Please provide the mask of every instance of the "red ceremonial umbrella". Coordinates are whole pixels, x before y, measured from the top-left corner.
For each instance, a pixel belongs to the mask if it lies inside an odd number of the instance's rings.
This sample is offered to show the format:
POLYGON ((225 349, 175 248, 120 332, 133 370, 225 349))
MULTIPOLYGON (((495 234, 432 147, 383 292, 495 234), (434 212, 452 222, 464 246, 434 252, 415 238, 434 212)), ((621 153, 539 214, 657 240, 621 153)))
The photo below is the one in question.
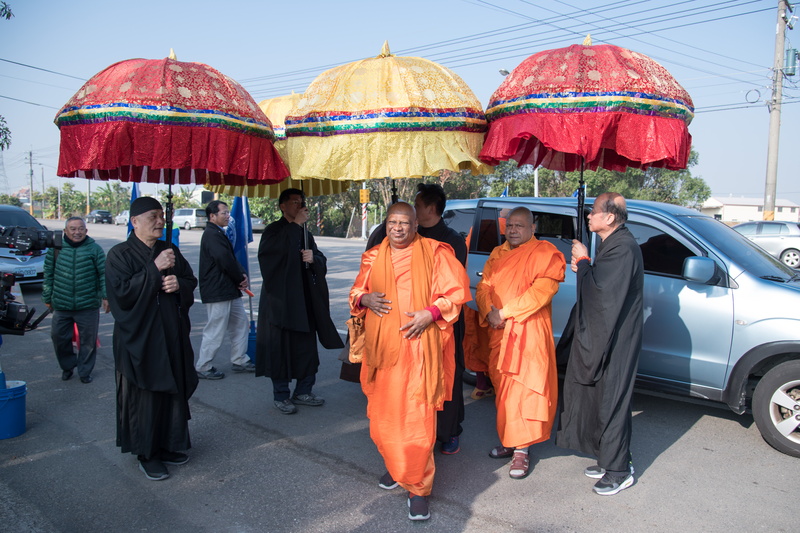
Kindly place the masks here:
POLYGON ((94 76, 65 104, 55 119, 61 134, 58 176, 105 180, 116 179, 127 182, 165 183, 170 186, 167 205, 167 239, 171 237, 172 203, 171 185, 194 183, 249 185, 277 183, 290 174, 274 148, 272 125, 253 99, 238 83, 205 64, 177 61, 172 54, 170 58, 158 60, 132 59, 115 63, 94 76))
MULTIPOLYGON (((686 168, 692 140, 687 128, 693 117, 693 103, 688 93, 660 64, 645 55, 612 45, 592 46, 588 37, 584 44, 540 52, 529 57, 513 70, 493 94, 486 114, 489 121, 489 131, 480 156, 484 162, 494 165, 503 160, 513 159, 522 164, 542 165, 553 170, 569 171, 601 168, 623 171, 628 167, 638 168, 661 167, 673 170, 686 168)), ((581 172, 578 209, 583 210, 584 182, 581 172)), ((580 240, 581 225, 577 233, 580 240)))

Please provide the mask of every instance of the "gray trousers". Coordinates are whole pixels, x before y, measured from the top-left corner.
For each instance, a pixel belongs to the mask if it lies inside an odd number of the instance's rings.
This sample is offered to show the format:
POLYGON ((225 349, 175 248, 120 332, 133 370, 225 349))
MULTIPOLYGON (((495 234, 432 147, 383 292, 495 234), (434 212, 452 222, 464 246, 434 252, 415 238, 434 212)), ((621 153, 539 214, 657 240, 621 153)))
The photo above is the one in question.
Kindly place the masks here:
POLYGON ((58 362, 62 370, 66 371, 76 368, 80 377, 90 376, 95 366, 96 354, 96 347, 99 324, 99 309, 87 309, 76 311, 54 310, 51 326, 51 337, 58 362), (72 343, 74 324, 77 324, 80 340, 78 355, 74 352, 72 343))
POLYGON ((243 298, 231 300, 204 304, 208 315, 207 323, 203 331, 201 345, 195 367, 198 372, 204 372, 212 369, 212 362, 226 335, 230 338, 231 346, 230 358, 232 363, 245 366, 250 360, 247 354, 249 327, 249 320, 244 308, 243 298))

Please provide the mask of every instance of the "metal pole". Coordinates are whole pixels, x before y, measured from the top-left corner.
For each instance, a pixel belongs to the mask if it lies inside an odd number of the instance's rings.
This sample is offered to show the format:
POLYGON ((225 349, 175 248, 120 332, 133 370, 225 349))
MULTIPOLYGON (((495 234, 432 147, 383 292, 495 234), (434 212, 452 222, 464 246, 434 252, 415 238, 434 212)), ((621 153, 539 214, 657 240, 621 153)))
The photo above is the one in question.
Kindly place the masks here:
POLYGON ((534 170, 534 195, 535 197, 539 197, 539 176, 538 169, 538 165, 534 170))
POLYGON ((90 195, 91 193, 90 188, 91 180, 87 179, 87 187, 86 208, 86 213, 84 214, 88 215, 90 212, 90 195))
MULTIPOLYGON (((367 236, 368 229, 367 210, 367 206, 366 202, 361 204, 362 210, 362 239, 367 241, 368 235, 367 236)), ((367 187, 366 181, 362 184, 362 188, 366 189, 367 187)))
POLYGON ((61 187, 62 183, 61 181, 61 177, 59 177, 58 180, 58 219, 61 220, 63 216, 62 214, 61 195, 61 187))
POLYGON ((42 199, 41 204, 42 214, 42 218, 44 218, 45 217, 44 212, 45 199, 44 198, 45 189, 44 174, 44 170, 43 166, 40 166, 41 170, 42 188, 42 199))
POLYGON ((778 153, 780 133, 780 117, 781 113, 784 51, 787 5, 786 0, 779 0, 776 33, 774 59, 772 96, 769 106, 770 117, 769 128, 767 163, 763 212, 763 220, 774 220, 776 188, 777 180, 778 153))
POLYGON ((34 202, 33 198, 34 194, 33 185, 33 180, 32 157, 32 151, 29 151, 30 180, 30 184, 29 201, 30 199, 29 208, 29 213, 34 217, 34 202))

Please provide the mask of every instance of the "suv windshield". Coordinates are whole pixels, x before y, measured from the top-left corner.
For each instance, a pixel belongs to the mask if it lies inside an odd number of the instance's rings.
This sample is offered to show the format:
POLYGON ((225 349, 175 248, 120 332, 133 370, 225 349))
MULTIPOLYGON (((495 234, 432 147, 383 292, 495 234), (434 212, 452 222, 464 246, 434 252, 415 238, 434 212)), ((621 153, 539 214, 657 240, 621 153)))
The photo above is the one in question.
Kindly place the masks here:
POLYGON ((0 226, 7 226, 33 227, 37 229, 43 229, 43 226, 35 219, 27 213, 23 211, 11 210, 0 210, 0 226))
POLYGON ((769 279, 781 278, 789 282, 797 273, 789 267, 769 255, 747 238, 721 222, 709 217, 690 217, 680 217, 684 223, 713 243, 721 251, 745 270, 758 277, 769 279))

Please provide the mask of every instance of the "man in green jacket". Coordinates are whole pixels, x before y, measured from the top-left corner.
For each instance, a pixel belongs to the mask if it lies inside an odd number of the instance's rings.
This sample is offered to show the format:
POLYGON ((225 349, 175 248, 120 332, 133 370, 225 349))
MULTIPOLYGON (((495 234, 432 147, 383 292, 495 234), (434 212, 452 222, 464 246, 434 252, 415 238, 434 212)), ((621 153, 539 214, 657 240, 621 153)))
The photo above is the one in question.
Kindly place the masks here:
POLYGON ((54 310, 51 328, 51 336, 58 362, 62 370, 62 380, 67 381, 71 378, 76 367, 82 383, 91 383, 95 363, 100 305, 107 314, 110 309, 106 296, 105 279, 105 255, 101 247, 91 238, 87 236, 87 229, 84 220, 79 217, 72 217, 67 220, 64 232, 64 247, 59 250, 49 248, 45 260, 42 300, 49 308, 54 310), (80 343, 78 355, 74 354, 72 342, 75 325, 78 330, 80 343))

